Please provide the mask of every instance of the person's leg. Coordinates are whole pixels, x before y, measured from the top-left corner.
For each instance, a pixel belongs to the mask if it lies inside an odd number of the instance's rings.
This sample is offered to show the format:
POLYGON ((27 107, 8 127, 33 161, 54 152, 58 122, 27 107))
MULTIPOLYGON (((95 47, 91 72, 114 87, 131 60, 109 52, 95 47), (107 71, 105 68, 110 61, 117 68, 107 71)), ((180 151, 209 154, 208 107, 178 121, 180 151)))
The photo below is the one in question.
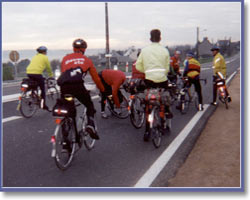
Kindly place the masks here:
POLYGON ((37 82, 39 87, 40 87, 41 91, 41 97, 43 100, 43 105, 40 106, 44 109, 48 109, 48 108, 46 104, 46 97, 45 86, 45 82, 43 76, 38 74, 28 74, 28 77, 33 80, 37 82))

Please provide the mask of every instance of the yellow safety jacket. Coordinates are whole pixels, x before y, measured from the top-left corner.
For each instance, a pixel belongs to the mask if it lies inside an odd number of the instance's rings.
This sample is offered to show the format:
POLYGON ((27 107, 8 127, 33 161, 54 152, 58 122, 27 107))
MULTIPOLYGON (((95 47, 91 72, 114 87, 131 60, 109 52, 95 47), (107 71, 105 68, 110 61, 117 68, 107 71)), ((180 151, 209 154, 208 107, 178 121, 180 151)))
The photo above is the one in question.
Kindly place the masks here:
POLYGON ((188 60, 187 69, 184 70, 187 71, 187 76, 191 78, 194 78, 200 74, 200 64, 196 59, 192 58, 188 60))
POLYGON ((32 59, 30 63, 26 69, 26 73, 29 74, 42 74, 45 69, 50 77, 53 77, 53 73, 51 68, 50 63, 47 56, 43 54, 39 53, 32 58, 32 59))
POLYGON ((215 76, 217 72, 221 72, 223 75, 225 79, 226 77, 226 64, 223 56, 218 52, 214 57, 213 62, 213 71, 215 76))

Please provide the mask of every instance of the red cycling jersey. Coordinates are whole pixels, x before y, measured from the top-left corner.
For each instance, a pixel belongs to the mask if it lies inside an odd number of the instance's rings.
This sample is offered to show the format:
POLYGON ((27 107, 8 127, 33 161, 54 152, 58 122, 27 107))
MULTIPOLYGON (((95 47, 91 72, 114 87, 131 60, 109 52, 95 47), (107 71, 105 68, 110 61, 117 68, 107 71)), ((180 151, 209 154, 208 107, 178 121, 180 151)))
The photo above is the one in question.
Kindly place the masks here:
POLYGON ((102 71, 102 76, 105 82, 112 87, 112 94, 115 105, 119 108, 120 106, 120 104, 118 96, 118 91, 120 87, 126 79, 126 77, 124 73, 122 71, 109 69, 106 69, 102 71))
POLYGON ((81 53, 75 52, 77 53, 72 53, 65 56, 62 61, 61 66, 61 72, 63 72, 69 69, 79 67, 85 72, 89 71, 90 74, 93 80, 100 91, 103 92, 105 90, 103 85, 93 64, 92 60, 87 57, 81 53))
POLYGON ((144 80, 145 78, 145 74, 141 72, 136 69, 136 61, 132 66, 132 79, 140 79, 144 80))

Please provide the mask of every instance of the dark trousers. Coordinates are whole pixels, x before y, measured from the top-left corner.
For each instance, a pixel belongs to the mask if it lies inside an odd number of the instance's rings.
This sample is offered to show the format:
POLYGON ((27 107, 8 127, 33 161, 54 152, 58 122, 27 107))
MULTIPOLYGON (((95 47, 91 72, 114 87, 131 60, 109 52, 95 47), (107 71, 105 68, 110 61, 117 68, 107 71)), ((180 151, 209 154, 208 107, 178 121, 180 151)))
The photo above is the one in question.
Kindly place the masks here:
MULTIPOLYGON (((218 78, 215 76, 213 76, 213 102, 216 102, 217 96, 217 88, 218 90, 216 80, 218 78)), ((230 96, 229 95, 227 88, 225 88, 226 96, 230 96)), ((225 79, 223 82, 225 86, 225 79)))
POLYGON ((195 90, 198 96, 199 104, 203 104, 202 91, 200 82, 199 78, 193 78, 195 79, 189 78, 190 88, 193 83, 195 87, 195 90))
POLYGON ((88 90, 85 87, 82 81, 81 83, 71 84, 66 84, 61 86, 61 93, 62 95, 69 94, 73 95, 76 98, 87 108, 87 112, 86 113, 88 117, 94 117, 94 115, 96 111, 95 109, 92 101, 88 90))
POLYGON ((37 82, 39 87, 40 87, 41 91, 41 96, 44 100, 44 105, 46 101, 45 85, 45 81, 43 80, 45 80, 43 76, 39 74, 27 74, 27 75, 30 79, 35 81, 37 82))

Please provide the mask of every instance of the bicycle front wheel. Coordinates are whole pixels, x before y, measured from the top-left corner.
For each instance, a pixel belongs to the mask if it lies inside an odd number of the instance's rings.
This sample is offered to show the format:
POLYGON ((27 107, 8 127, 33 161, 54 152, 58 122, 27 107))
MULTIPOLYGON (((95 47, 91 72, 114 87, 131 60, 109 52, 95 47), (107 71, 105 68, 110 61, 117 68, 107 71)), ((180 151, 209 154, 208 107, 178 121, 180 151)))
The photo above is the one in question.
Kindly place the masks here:
POLYGON ((39 106, 38 97, 36 93, 37 92, 31 91, 26 91, 21 95, 20 106, 20 113, 21 113, 23 117, 27 118, 31 118, 36 112, 37 111, 39 106))
POLYGON ((95 142, 96 140, 90 137, 89 133, 85 130, 86 128, 87 123, 86 108, 83 109, 85 109, 82 116, 78 119, 78 123, 76 124, 79 124, 78 131, 79 129, 79 136, 80 134, 82 138, 83 136, 83 141, 86 148, 86 149, 90 150, 94 148, 95 142))
POLYGON ((76 144, 75 131, 73 119, 69 118, 65 118, 61 123, 62 124, 57 125, 54 135, 55 137, 55 149, 54 147, 55 154, 51 156, 54 157, 56 165, 59 169, 64 170, 68 169, 71 164, 73 160, 73 158, 76 148, 76 144), (65 136, 67 139, 67 147, 65 150, 65 140, 65 136))
POLYGON ((121 103, 120 104, 120 108, 116 110, 114 107, 114 105, 108 98, 107 100, 109 101, 107 101, 109 105, 108 106, 109 109, 112 114, 118 118, 123 119, 127 118, 129 114, 128 106, 129 108, 129 106, 127 98, 122 95, 123 97, 123 99, 121 103))
POLYGON ((51 87, 49 88, 48 89, 47 94, 46 96, 47 100, 46 102, 48 103, 46 103, 50 111, 51 110, 52 110, 55 104, 56 104, 56 100, 59 98, 60 98, 59 92, 58 91, 56 87, 51 87))
POLYGON ((130 119, 133 126, 138 129, 141 128, 144 122, 145 116, 144 110, 141 99, 137 97, 135 97, 132 101, 130 111, 131 111, 130 115, 130 119))

